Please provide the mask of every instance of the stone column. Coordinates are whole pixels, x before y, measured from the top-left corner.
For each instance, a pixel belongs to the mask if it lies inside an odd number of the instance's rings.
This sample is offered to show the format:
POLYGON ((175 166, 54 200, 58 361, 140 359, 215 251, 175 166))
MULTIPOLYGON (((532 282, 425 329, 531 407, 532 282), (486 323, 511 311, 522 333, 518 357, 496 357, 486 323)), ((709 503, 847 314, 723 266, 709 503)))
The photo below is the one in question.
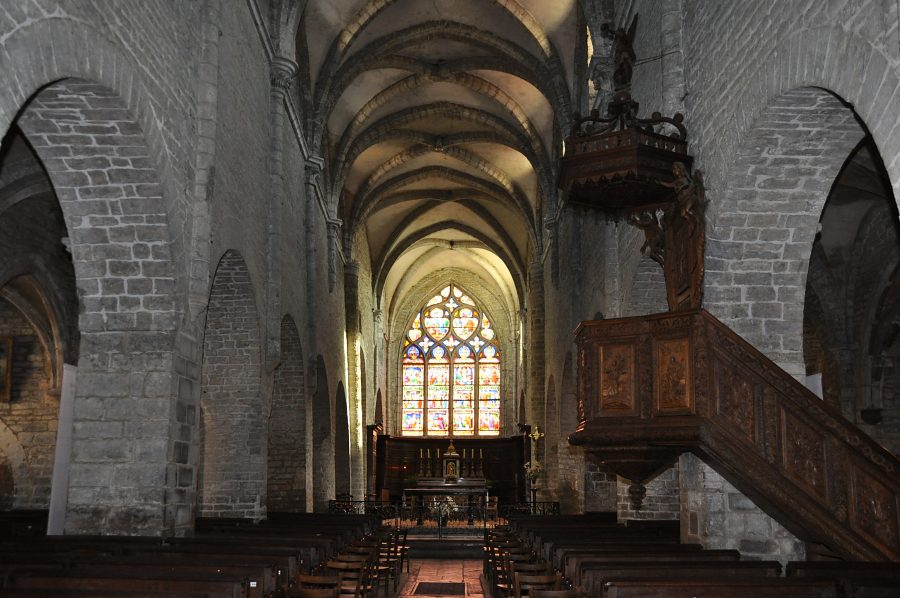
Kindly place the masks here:
POLYGON ((350 426, 351 492, 355 497, 363 497, 365 493, 365 461, 363 453, 363 439, 361 435, 365 413, 366 397, 362 397, 360 342, 359 311, 359 264, 355 261, 348 261, 344 266, 344 288, 346 332, 347 342, 348 393, 349 419, 350 426))
MULTIPOLYGON (((388 369, 387 365, 388 361, 386 354, 386 341, 384 335, 384 315, 382 310, 376 308, 372 313, 374 328, 373 334, 374 340, 374 375, 373 396, 377 396, 377 392, 381 388, 382 394, 383 422, 382 420, 383 433, 390 433, 389 423, 391 419, 391 405, 388 399, 388 386, 385 374, 388 369)), ((373 415, 374 422, 374 398, 369 410, 373 415)))
POLYGON ((327 225, 328 263, 328 280, 329 292, 333 292, 336 286, 337 280, 337 261, 339 249, 340 237, 339 230, 342 224, 342 220, 335 218, 327 218, 327 225))
POLYGON ((542 261, 539 256, 531 264, 529 269, 528 292, 528 319, 529 327, 527 351, 529 363, 528 388, 527 396, 526 415, 528 422, 533 424, 541 421, 543 413, 545 376, 545 348, 544 325, 545 316, 544 295, 544 273, 542 261))
POLYGON ((283 274, 282 269, 282 230, 284 199, 285 195, 284 186, 283 146, 286 117, 284 105, 294 78, 298 70, 298 65, 291 60, 283 57, 275 57, 271 63, 271 93, 269 176, 270 186, 268 220, 267 224, 268 250, 266 341, 266 353, 270 364, 277 363, 280 353, 281 291, 283 274))
MULTIPOLYGON (((317 314, 318 292, 318 261, 319 247, 317 243, 318 236, 316 226, 319 210, 321 190, 321 177, 325 163, 321 157, 314 156, 307 159, 305 164, 306 186, 305 235, 305 247, 303 248, 306 261, 306 309, 308 314, 317 314)), ((317 346, 317 319, 313 317, 307 317, 307 343, 306 354, 309 360, 308 385, 308 392, 314 393, 315 389, 317 346)))

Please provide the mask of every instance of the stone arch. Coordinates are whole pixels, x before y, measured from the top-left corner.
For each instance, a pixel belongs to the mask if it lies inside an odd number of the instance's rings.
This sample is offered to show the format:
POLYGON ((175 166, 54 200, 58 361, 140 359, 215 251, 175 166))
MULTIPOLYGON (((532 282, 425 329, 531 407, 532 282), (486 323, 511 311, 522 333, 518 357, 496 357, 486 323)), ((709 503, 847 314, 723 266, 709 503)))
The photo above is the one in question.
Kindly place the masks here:
POLYGON ((281 362, 275 371, 271 406, 268 425, 267 488, 267 507, 272 511, 304 512, 307 506, 307 453, 306 438, 307 406, 305 394, 304 364, 300 336, 293 319, 287 314, 281 321, 281 362))
POLYGON ((351 494, 351 482, 350 429, 347 400, 343 382, 339 381, 336 389, 335 406, 335 424, 334 445, 335 457, 334 461, 335 471, 335 495, 351 494))
POLYGON ((558 440, 560 431, 559 422, 558 399, 556 392, 556 384, 552 373, 548 380, 546 388, 546 398, 544 408, 544 420, 543 457, 546 475, 547 500, 557 500, 557 494, 556 490, 558 477, 558 440))
POLYGON ((21 502, 21 497, 17 496, 18 486, 17 482, 28 475, 27 470, 28 465, 25 452, 17 436, 4 422, 0 419, 0 508, 9 509, 17 507, 21 502))
POLYGON ((385 419, 385 410, 384 408, 381 389, 379 388, 376 393, 375 405, 374 418, 374 423, 386 424, 385 419))
POLYGON ((802 308, 809 258, 820 215, 833 182, 848 156, 865 134, 856 115, 842 99, 822 88, 802 87, 787 91, 771 99, 743 140, 727 178, 728 183, 708 233, 704 306, 792 375, 805 376, 805 368, 802 356, 803 321, 802 308))
MULTIPOLYGON (((176 136, 186 128, 179 122, 160 128, 159 109, 151 105, 159 93, 142 75, 147 70, 138 66, 134 57, 127 55, 108 39, 107 32, 95 29, 84 21, 47 14, 32 19, 28 24, 17 27, 1 43, 0 69, 7 74, 6 92, 0 100, 0 132, 6 133, 13 121, 24 119, 29 111, 22 106, 50 90, 72 91, 70 98, 89 103, 90 115, 74 113, 60 120, 63 134, 68 134, 67 126, 97 126, 112 125, 113 129, 107 133, 100 132, 97 145, 103 147, 115 145, 101 142, 119 134, 114 127, 120 123, 136 143, 123 143, 122 147, 140 151, 132 155, 125 151, 105 155, 142 162, 137 168, 155 171, 150 180, 140 182, 156 188, 150 194, 164 209, 154 210, 154 214, 170 214, 160 222, 167 232, 170 267, 179 273, 186 272, 184 244, 191 232, 180 227, 189 221, 188 196, 178 191, 175 182, 184 178, 180 171, 186 167, 170 159, 172 149, 181 146, 176 136), (83 84, 96 86, 103 94, 92 97, 83 84), (85 47, 85 40, 90 40, 90 60, 81 49, 85 47)), ((181 301, 187 297, 187 276, 177 276, 172 291, 181 301)), ((190 113, 185 103, 173 111, 174 115, 190 113)), ((183 103, 186 98, 172 95, 167 98, 175 104, 183 103)), ((82 185, 70 182, 61 186, 74 190, 82 185)), ((55 155, 78 157, 79 153, 66 154, 60 149, 55 155)), ((72 135, 84 133, 84 128, 71 130, 72 135)), ((55 145, 67 145, 63 140, 55 139, 55 145)), ((81 141, 73 138, 72 146, 78 146, 81 141)))
MULTIPOLYGON (((558 471, 557 486, 561 510, 566 513, 579 513, 585 511, 585 495, 588 476, 585 470, 584 448, 568 445, 568 436, 575 431, 579 422, 579 411, 577 397, 577 384, 576 373, 574 369, 572 352, 568 351, 565 356, 561 377, 559 402, 558 471)), ((602 474, 598 471, 591 474, 589 480, 595 494, 602 494, 602 474)))
MULTIPOLYGON (((399 383, 401 369, 400 362, 402 339, 406 336, 407 327, 413 320, 414 314, 422 308, 426 300, 439 292, 443 287, 450 283, 456 284, 473 298, 489 317, 496 330, 501 352, 501 376, 504 381, 501 385, 501 434, 510 434, 514 428, 515 402, 515 386, 511 381, 517 380, 516 371, 518 365, 514 356, 517 355, 513 315, 515 310, 488 281, 469 272, 455 268, 446 268, 434 272, 425 277, 401 297, 396 297, 389 310, 388 339, 386 352, 387 378, 388 388, 387 397, 399 397, 401 391, 399 383)), ((387 418, 392 425, 399 426, 400 418, 400 402, 398 398, 386 406, 387 418)), ((399 429, 389 428, 388 433, 399 434, 399 429)))
MULTIPOLYGON (((840 23, 835 25, 802 29, 785 37, 770 47, 767 57, 752 64, 753 69, 741 77, 742 86, 729 95, 735 104, 722 106, 720 98, 715 99, 717 111, 726 110, 735 117, 731 120, 720 119, 722 130, 703 129, 688 122, 688 127, 699 132, 693 143, 695 147, 703 147, 710 138, 724 139, 722 170, 710 169, 707 175, 708 189, 727 189, 731 162, 740 159, 741 149, 748 144, 759 116, 770 104, 770 99, 796 88, 814 86, 829 90, 846 101, 866 124, 882 156, 891 180, 896 201, 900 195, 900 138, 896 133, 896 124, 900 115, 900 75, 892 65, 893 59, 871 41, 844 29, 840 23)), ((710 220, 718 226, 719 217, 714 200, 710 220)), ((698 115, 710 108, 690 111, 698 115)))
MULTIPOLYGON (((15 64, 34 64, 33 71, 19 79, 0 103, 0 124, 6 132, 14 114, 7 100, 15 97, 17 124, 46 172, 65 222, 64 228, 71 253, 81 312, 78 323, 79 351, 70 351, 69 357, 79 356, 71 460, 67 463, 69 488, 65 527, 70 534, 89 529, 96 533, 169 533, 188 524, 174 516, 177 509, 190 503, 167 503, 166 493, 177 481, 165 476, 172 458, 169 444, 175 387, 174 370, 177 292, 176 260, 178 240, 171 226, 172 196, 163 191, 168 177, 160 176, 157 129, 146 129, 140 114, 135 114, 118 88, 97 81, 104 79, 59 78, 86 71, 74 63, 70 52, 59 52, 59 60, 42 73, 35 63, 57 55, 57 50, 40 51, 24 40, 12 52, 15 64), (129 479, 142 481, 118 489, 95 474, 98 467, 127 474, 129 479), (97 434, 108 439, 101 450, 96 441, 97 434), (20 56, 23 47, 35 53, 20 56)), ((54 44, 53 27, 44 22, 35 24, 31 33, 44 32, 38 45, 54 44)), ((127 69, 110 55, 110 68, 127 69)), ((98 53, 110 51, 99 42, 98 53)))
POLYGON ((221 257, 214 276, 207 312, 202 365, 200 406, 201 410, 200 459, 202 466, 200 478, 200 516, 257 517, 264 513, 266 485, 266 431, 261 390, 261 346, 259 321, 250 274, 244 259, 237 251, 229 250, 221 257))
POLYGON ((331 397, 329 391, 327 368, 323 357, 318 354, 315 364, 315 388, 313 398, 312 412, 313 482, 314 510, 318 512, 326 511, 328 507, 328 501, 334 497, 335 483, 335 451, 332 433, 333 428, 332 417, 331 397))
POLYGON ((0 336, 12 338, 11 367, 11 384, 9 402, 0 403, 0 434, 10 437, 4 439, 24 452, 24 462, 16 460, 15 476, 10 468, 10 481, 15 480, 15 495, 10 494, 7 501, 0 497, 0 502, 16 508, 47 509, 50 502, 59 413, 59 386, 62 376, 62 342, 54 332, 58 327, 33 278, 24 274, 0 288, 0 336))

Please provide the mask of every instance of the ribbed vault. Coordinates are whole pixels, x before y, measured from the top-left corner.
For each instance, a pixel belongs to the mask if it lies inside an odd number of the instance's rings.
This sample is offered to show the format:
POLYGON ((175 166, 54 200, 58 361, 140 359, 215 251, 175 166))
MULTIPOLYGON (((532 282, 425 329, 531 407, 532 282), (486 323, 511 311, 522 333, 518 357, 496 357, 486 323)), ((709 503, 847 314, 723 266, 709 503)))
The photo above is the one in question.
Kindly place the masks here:
POLYGON ((362 235, 368 245, 376 305, 391 311, 397 300, 436 270, 461 269, 493 284, 512 313, 523 307, 527 267, 543 254, 543 219, 557 203, 555 166, 572 112, 581 108, 583 81, 576 81, 576 73, 583 72, 584 53, 577 46, 584 23, 577 0, 436 0, 426 3, 415 0, 336 0, 307 3, 299 27, 297 49, 301 72, 307 136, 325 161, 325 184, 330 210, 343 224, 344 257, 350 258, 362 235))

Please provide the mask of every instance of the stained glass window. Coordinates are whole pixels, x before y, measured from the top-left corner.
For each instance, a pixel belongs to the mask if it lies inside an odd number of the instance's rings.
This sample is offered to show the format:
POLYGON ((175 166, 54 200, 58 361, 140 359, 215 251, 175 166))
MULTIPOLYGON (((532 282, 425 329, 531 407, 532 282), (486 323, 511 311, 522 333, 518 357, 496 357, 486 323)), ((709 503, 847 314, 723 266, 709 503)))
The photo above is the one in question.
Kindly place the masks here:
POLYGON ((415 317, 404 339, 401 368, 402 405, 401 436, 497 436, 500 432, 500 402, 501 366, 499 347, 491 321, 469 296, 453 285, 448 285, 438 294, 429 299, 426 305, 415 317))

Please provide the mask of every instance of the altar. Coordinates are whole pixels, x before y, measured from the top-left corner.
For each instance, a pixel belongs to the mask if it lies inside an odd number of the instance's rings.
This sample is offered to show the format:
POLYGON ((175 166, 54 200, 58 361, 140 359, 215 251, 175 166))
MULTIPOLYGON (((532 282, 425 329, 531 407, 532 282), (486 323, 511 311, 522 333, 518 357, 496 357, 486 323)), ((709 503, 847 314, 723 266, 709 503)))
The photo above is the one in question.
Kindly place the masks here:
POLYGON ((415 487, 403 488, 403 506, 411 506, 415 509, 416 525, 422 525, 425 513, 428 508, 429 503, 435 504, 443 499, 438 497, 466 497, 464 504, 456 504, 465 510, 468 525, 474 525, 475 513, 476 509, 483 508, 487 505, 489 494, 484 478, 459 478, 454 482, 449 482, 444 478, 419 478, 415 487), (476 497, 481 498, 480 504, 476 503, 476 497), (410 499, 415 502, 410 503, 410 499))

